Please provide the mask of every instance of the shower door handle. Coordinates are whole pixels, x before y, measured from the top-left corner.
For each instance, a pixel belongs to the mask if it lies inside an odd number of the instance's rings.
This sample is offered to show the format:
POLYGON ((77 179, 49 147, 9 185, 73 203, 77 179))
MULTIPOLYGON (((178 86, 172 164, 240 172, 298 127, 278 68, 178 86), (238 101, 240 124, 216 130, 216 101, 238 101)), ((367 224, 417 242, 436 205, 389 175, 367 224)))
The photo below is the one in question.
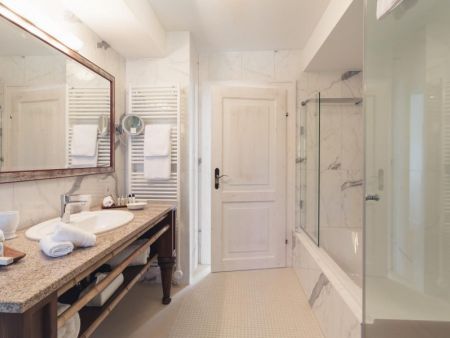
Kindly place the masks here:
POLYGON ((380 196, 378 194, 375 194, 371 195, 367 195, 365 198, 366 201, 378 201, 380 200, 380 196))

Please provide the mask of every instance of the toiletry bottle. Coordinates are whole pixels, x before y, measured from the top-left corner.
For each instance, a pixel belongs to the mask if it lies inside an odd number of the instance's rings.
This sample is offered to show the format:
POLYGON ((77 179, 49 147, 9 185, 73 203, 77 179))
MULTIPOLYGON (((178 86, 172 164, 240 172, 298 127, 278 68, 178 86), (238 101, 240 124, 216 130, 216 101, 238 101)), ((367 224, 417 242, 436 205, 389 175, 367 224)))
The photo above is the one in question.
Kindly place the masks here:
POLYGON ((133 193, 131 194, 132 198, 132 203, 136 203, 136 201, 135 194, 133 193))
POLYGON ((3 257, 4 255, 4 242, 5 238, 3 233, 4 232, 0 231, 0 257, 3 257))
POLYGON ((129 194, 128 197, 127 204, 132 203, 133 203, 132 200, 132 194, 129 194))

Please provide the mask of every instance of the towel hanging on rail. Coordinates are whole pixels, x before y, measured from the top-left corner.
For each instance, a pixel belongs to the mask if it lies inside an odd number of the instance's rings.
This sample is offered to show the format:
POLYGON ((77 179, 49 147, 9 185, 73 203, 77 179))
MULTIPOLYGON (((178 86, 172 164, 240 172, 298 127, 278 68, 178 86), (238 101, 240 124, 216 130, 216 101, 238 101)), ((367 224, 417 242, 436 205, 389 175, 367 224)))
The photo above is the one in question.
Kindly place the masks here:
POLYGON ((96 167, 98 160, 98 125, 92 124, 80 124, 76 125, 73 125, 72 131, 71 150, 72 163, 72 167, 96 167))
POLYGON ((145 126, 144 145, 144 178, 151 180, 169 180, 171 175, 171 143, 170 134, 171 126, 164 124, 150 124, 145 126))
POLYGON ((72 156, 95 156, 97 151, 98 125, 93 124, 89 124, 83 125, 84 124, 73 125, 72 146, 72 156))

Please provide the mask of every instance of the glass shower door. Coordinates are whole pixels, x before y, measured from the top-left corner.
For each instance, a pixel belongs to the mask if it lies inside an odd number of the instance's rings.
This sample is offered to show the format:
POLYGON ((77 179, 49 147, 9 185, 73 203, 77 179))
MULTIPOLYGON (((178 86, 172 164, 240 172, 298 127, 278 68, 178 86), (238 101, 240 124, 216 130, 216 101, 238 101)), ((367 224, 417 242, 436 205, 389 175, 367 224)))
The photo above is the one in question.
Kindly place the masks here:
POLYGON ((450 0, 405 1, 382 19, 376 19, 376 0, 367 0, 365 27, 365 92, 366 184, 365 221, 364 329, 366 338, 439 338, 450 337, 450 0))
POLYGON ((319 208, 320 202, 319 198, 320 184, 320 141, 320 93, 316 93, 314 98, 304 102, 302 118, 300 130, 300 153, 297 162, 301 164, 299 165, 300 187, 300 225, 308 236, 319 246, 319 208))

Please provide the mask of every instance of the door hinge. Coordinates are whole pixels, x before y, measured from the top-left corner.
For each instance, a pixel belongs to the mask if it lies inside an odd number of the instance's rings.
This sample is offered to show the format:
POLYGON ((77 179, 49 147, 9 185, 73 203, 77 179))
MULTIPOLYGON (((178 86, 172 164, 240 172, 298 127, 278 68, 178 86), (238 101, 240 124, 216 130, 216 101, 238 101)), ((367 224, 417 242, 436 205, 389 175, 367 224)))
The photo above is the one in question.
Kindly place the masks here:
POLYGON ((288 117, 289 115, 288 111, 287 113, 286 111, 285 116, 288 117))
POLYGON ((285 244, 288 245, 288 239, 285 239, 285 244))

